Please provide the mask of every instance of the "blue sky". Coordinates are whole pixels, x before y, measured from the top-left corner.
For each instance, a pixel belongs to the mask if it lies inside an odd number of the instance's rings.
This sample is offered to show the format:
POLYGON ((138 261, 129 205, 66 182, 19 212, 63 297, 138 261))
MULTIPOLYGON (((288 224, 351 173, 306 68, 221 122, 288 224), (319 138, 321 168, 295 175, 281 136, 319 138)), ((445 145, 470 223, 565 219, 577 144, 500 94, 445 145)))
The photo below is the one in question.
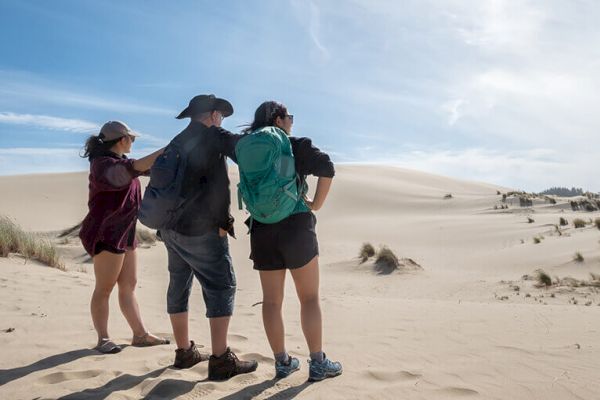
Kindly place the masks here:
POLYGON ((273 99, 284 102, 295 116, 294 134, 311 137, 338 162, 387 163, 455 177, 484 181, 529 190, 542 190, 551 186, 578 186, 600 192, 596 174, 600 100, 600 5, 594 1, 393 1, 389 0, 305 1, 298 0, 226 1, 57 1, 1 0, 0 9, 0 175, 85 170, 88 162, 77 157, 84 141, 106 120, 121 119, 143 134, 132 156, 138 156, 161 146, 186 126, 174 117, 196 93, 214 93, 231 101, 236 111, 223 125, 234 132, 251 120, 255 108, 264 100, 273 99))

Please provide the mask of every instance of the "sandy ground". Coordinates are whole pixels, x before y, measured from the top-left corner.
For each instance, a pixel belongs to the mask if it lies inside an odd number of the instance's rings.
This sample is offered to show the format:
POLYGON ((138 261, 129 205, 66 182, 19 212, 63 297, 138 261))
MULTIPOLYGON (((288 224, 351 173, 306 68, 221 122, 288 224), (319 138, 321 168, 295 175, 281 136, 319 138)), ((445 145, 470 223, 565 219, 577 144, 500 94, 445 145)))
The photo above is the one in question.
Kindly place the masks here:
MULTIPOLYGON (((118 355, 101 355, 89 349, 96 343, 88 308, 94 281, 92 268, 77 240, 55 240, 68 269, 65 273, 13 255, 0 261, 0 399, 174 399, 453 399, 458 398, 507 399, 600 399, 600 294, 597 288, 535 288, 534 281, 521 278, 542 268, 552 276, 588 279, 589 272, 600 273, 600 231, 593 225, 578 230, 569 225, 558 234, 554 226, 561 217, 595 219, 600 213, 573 212, 565 200, 552 205, 536 199, 532 208, 519 208, 518 199, 508 199, 509 209, 492 209, 503 204, 496 190, 508 190, 488 184, 467 182, 391 167, 340 165, 328 203, 317 213, 321 260, 325 352, 345 365, 343 376, 314 384, 307 383, 307 364, 287 379, 274 381, 273 359, 262 326, 260 305, 252 306, 262 299, 257 275, 248 259, 249 239, 243 225, 244 214, 234 209, 238 239, 230 242, 239 285, 229 337, 230 344, 240 357, 258 359, 258 371, 218 383, 207 381, 207 362, 186 370, 172 370, 175 345, 141 349, 128 346, 118 355), (375 273, 372 260, 360 265, 356 256, 363 242, 389 246, 398 256, 414 259, 423 269, 399 270, 387 275, 375 273), (577 250, 586 258, 583 263, 572 261, 577 250), (532 239, 541 235, 543 239, 536 245, 532 239)), ((78 223, 86 213, 87 174, 86 173, 1 177, 0 213, 12 217, 25 229, 50 235, 78 223)), ((138 296, 146 324, 155 334, 172 335, 164 301, 168 280, 165 248, 160 242, 150 248, 138 250, 139 268, 138 296)), ((299 324, 299 305, 289 278, 284 309, 288 351, 304 360, 309 357, 299 324)), ((196 283, 191 301, 191 334, 198 344, 208 345, 208 328, 201 294, 196 283)), ((109 328, 117 343, 130 344, 131 334, 113 295, 109 328)))

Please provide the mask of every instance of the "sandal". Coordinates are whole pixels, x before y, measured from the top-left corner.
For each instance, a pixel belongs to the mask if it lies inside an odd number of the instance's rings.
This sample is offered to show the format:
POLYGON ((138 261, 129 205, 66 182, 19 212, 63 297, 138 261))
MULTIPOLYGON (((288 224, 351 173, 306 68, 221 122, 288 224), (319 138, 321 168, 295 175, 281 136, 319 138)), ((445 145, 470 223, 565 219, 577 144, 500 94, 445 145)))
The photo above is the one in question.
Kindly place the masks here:
POLYGON ((107 338, 103 338, 94 349, 104 354, 115 354, 120 352, 121 351, 121 347, 109 339, 107 338))
POLYGON ((133 335, 132 346, 137 347, 148 347, 153 346, 170 344, 170 340, 163 338, 156 338, 152 336, 147 331, 144 335, 140 336, 133 335))

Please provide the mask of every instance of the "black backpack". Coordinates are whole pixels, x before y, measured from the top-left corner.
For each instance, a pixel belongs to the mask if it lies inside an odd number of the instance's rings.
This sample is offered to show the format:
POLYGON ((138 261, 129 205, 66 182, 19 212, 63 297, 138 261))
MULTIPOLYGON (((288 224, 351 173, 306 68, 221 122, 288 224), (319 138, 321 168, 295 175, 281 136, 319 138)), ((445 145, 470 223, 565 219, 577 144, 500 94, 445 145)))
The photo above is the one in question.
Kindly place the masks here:
POLYGON ((202 135, 196 135, 186 142, 177 137, 172 140, 166 147, 162 155, 157 158, 150 171, 150 181, 146 188, 138 215, 138 219, 146 226, 153 229, 172 229, 176 224, 186 208, 200 193, 196 193, 192 198, 186 199, 181 197, 185 173, 190 153, 200 141, 202 135))

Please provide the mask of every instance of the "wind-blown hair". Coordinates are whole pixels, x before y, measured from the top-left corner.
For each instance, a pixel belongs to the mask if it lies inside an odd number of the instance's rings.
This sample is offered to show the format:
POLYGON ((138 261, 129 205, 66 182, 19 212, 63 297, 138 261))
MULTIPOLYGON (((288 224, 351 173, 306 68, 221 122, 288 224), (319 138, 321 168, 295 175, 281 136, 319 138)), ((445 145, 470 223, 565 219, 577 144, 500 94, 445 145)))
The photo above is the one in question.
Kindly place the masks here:
POLYGON ((281 103, 274 101, 265 101, 255 110, 254 120, 251 124, 246 126, 242 131, 244 133, 249 133, 261 128, 269 126, 275 126, 275 121, 277 117, 284 118, 287 114, 287 108, 281 103))
POLYGON ((80 156, 83 158, 87 158, 90 160, 93 158, 105 153, 111 149, 118 141, 123 138, 118 138, 114 140, 110 141, 104 141, 102 138, 102 134, 98 135, 91 135, 86 141, 84 147, 84 153, 80 156))

